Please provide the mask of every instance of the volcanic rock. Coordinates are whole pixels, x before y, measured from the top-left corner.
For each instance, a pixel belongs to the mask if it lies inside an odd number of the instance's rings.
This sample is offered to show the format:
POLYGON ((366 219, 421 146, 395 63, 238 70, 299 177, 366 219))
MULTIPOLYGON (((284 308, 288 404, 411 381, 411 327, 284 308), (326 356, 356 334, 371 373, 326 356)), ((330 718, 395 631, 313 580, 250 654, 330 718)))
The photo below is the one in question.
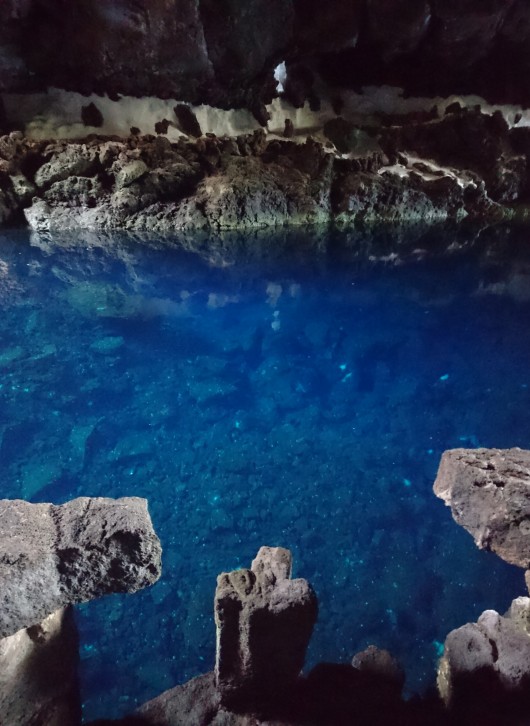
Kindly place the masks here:
POLYGON ((395 690, 399 696, 405 683, 405 672, 398 662, 387 650, 381 649, 371 645, 363 651, 355 655, 352 660, 352 666, 367 675, 371 675, 389 688, 395 690))
POLYGON ((284 130, 283 134, 284 138, 291 138, 294 136, 295 132, 294 125, 291 119, 286 119, 284 125, 284 130))
POLYGON ((265 703, 271 699, 278 701, 293 687, 301 672, 307 647, 317 615, 317 599, 308 582, 301 579, 291 580, 292 557, 290 551, 280 548, 261 547, 249 570, 244 569, 222 574, 218 577, 215 599, 215 616, 217 631, 217 648, 215 673, 216 683, 223 705, 244 704, 249 707, 265 703))
POLYGON ((185 104, 177 104, 174 108, 174 112, 177 119, 178 126, 181 131, 189 136, 198 137, 202 136, 202 131, 199 122, 190 107, 185 104))
POLYGON ((36 724, 40 726, 74 726, 81 723, 81 707, 77 672, 78 660, 78 638, 72 610, 68 608, 59 610, 48 616, 40 623, 21 630, 10 636, 0 640, 0 723, 8 726, 36 724))
POLYGON ((512 721, 513 711, 522 708, 525 713, 530 705, 528 690, 530 683, 530 636, 528 632, 528 607, 530 602, 529 598, 516 598, 505 617, 492 610, 484 611, 476 623, 469 623, 449 633, 444 644, 444 654, 439 664, 437 681, 440 694, 447 706, 455 712, 466 713, 469 719, 461 723, 515 723, 520 721, 512 721))
POLYGON ((169 120, 165 119, 162 119, 162 120, 155 123, 155 133, 160 134, 167 134, 170 124, 169 120))
POLYGON ((530 65, 530 10, 526 0, 367 0, 363 1, 321 0, 226 0, 222 4, 215 0, 86 0, 75 5, 51 0, 4 0, 0 5, 0 90, 14 92, 57 86, 82 93, 107 93, 111 99, 121 94, 181 99, 194 105, 205 103, 231 108, 269 102, 275 94, 274 67, 284 58, 287 69, 287 95, 299 101, 310 96, 312 91, 289 79, 297 67, 318 68, 335 86, 356 87, 387 84, 402 87, 411 95, 449 95, 453 93, 472 93, 496 100, 523 104, 530 96, 527 78, 530 65))
POLYGON ((493 551, 507 562, 528 569, 530 565, 530 451, 518 449, 454 449, 443 453, 433 491, 451 508, 453 518, 471 534, 479 548, 493 551))
MULTIPOLYGON (((144 231, 252 229, 337 222, 344 225, 370 221, 429 222, 468 218, 491 222, 514 215, 511 205, 527 187, 528 156, 526 135, 520 133, 514 137, 518 147, 511 149, 511 137, 504 133, 501 146, 490 128, 488 144, 479 143, 472 152, 468 147, 458 167, 438 167, 431 161, 425 163, 419 160, 443 157, 458 129, 436 122, 417 122, 418 133, 414 138, 400 127, 383 128, 377 138, 340 119, 327 127, 335 142, 348 153, 340 156, 308 136, 305 145, 277 139, 269 140, 263 129, 233 138, 202 137, 193 141, 182 140, 172 143, 164 136, 90 137, 84 142, 34 142, 16 133, 0 137, 0 225, 23 215, 34 230, 96 229, 115 228, 144 231), (416 158, 411 164, 403 148, 416 158), (503 204, 492 201, 491 192, 503 204), (488 152, 481 156, 483 146, 488 152)), ((472 128, 497 123, 467 114, 472 128)))
POLYGON ((40 167, 35 175, 35 182, 38 187, 44 187, 49 186, 57 181, 61 181, 73 176, 90 176, 96 171, 97 157, 96 149, 88 147, 86 144, 68 144, 62 149, 53 150, 51 159, 40 167))
POLYGON ((96 127, 98 128, 103 126, 104 120, 103 116, 101 112, 97 106, 92 102, 88 105, 82 107, 81 115, 82 121, 86 126, 96 127))
POLYGON ((371 38, 374 44, 385 61, 390 61, 395 57, 411 53, 417 49, 430 27, 432 12, 430 4, 425 0, 367 0, 366 6, 371 38))
POLYGON ((49 615, 67 604, 84 602, 113 592, 134 592, 155 582, 160 574, 161 547, 152 527, 145 500, 137 498, 108 499, 104 498, 79 498, 59 506, 48 504, 31 504, 21 500, 0 500, 0 580, 2 603, 0 618, 0 637, 9 636, 26 627, 36 625, 49 615))

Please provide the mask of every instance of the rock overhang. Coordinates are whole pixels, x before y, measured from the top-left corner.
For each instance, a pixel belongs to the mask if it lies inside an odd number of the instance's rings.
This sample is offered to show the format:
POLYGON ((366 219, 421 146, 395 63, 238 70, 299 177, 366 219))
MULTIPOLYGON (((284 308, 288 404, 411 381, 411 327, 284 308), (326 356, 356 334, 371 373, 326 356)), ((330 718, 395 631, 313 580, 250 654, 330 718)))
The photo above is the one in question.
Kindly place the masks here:
POLYGON ((244 3, 227 0, 84 0, 78 4, 54 0, 6 0, 0 10, 0 91, 42 89, 51 85, 86 93, 152 95, 164 98, 174 97, 193 103, 208 103, 226 108, 245 106, 256 110, 276 94, 275 67, 285 60, 287 71, 286 93, 296 104, 306 96, 317 102, 313 87, 315 70, 337 86, 400 85, 410 92, 421 90, 429 95, 471 91, 511 102, 527 102, 530 98, 528 71, 530 64, 530 8, 525 0, 467 0, 463 4, 447 0, 370 0, 315 2, 296 0, 248 0, 244 3))

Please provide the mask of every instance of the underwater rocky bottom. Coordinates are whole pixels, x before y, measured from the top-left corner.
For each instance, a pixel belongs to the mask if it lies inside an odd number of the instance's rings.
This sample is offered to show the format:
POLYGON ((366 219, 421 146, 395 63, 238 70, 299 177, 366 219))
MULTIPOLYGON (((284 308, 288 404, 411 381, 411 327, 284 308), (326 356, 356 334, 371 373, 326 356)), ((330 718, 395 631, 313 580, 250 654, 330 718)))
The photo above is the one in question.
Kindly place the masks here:
POLYGON ((305 234, 145 239, 99 234, 58 235, 3 231, 0 241, 0 422, 2 497, 61 503, 78 496, 145 496, 164 549, 162 579, 142 594, 108 597, 78 609, 85 719, 119 716, 167 688, 212 669, 214 652, 213 595, 217 573, 247 565, 262 543, 293 550, 297 575, 311 581, 321 609, 306 665, 323 661, 346 662, 371 642, 392 652, 405 665, 410 693, 434 684, 435 668, 446 633, 492 607, 502 612, 524 589, 522 572, 477 549, 431 492, 441 451, 456 447, 530 447, 530 232, 521 227, 489 230, 438 230, 423 236, 406 232, 305 234))

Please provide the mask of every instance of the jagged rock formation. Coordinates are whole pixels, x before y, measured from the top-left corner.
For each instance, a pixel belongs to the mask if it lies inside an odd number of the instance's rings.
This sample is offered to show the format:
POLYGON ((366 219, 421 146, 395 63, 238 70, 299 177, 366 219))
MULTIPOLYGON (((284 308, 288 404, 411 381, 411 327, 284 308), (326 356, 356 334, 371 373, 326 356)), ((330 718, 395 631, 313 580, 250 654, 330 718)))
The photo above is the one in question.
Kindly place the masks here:
MULTIPOLYGON (((309 725, 314 726, 382 726, 387 723, 421 726, 428 722, 436 726, 445 722, 441 702, 435 698, 406 703, 401 696, 405 674, 388 652, 371 646, 354 657, 351 665, 319 664, 305 677, 300 674, 307 645, 316 615, 317 604, 315 595, 306 580, 291 580, 291 553, 283 548, 262 547, 250 569, 221 574, 218 579, 215 601, 217 648, 215 671, 193 679, 162 694, 117 723, 133 726, 279 726, 309 725)), ((100 726, 108 722, 95 722, 100 726)))
POLYGON ((438 672, 438 687, 441 695, 448 708, 459 713, 466 723, 477 723, 508 724, 527 714, 530 707, 530 630, 529 626, 530 598, 520 597, 514 601, 504 617, 492 610, 484 611, 476 623, 469 623, 449 633, 445 641, 444 654, 440 662, 438 672))
MULTIPOLYGON (((451 632, 447 637, 438 672, 438 688, 446 706, 466 724, 489 724, 501 726, 526 722, 530 709, 530 598, 518 597, 504 617, 491 610, 484 611, 476 623, 469 623, 451 632)), ((528 535, 530 531, 530 452, 517 448, 505 449, 451 449, 443 453, 433 491, 451 508, 454 519, 472 534, 478 547, 493 551, 508 562, 526 568, 526 580, 529 584, 530 548, 528 535)))
POLYGON ((146 501, 138 498, 109 499, 99 498, 80 498, 59 506, 48 504, 32 504, 19 500, 0 500, 1 545, 0 560, 0 581, 2 597, 2 609, 0 615, 0 637, 7 637, 28 626, 37 626, 45 618, 67 604, 83 602, 114 592, 134 592, 155 582, 160 575, 160 543, 153 530, 146 501))
POLYGON ((283 700, 285 693, 291 691, 302 670, 306 651, 317 615, 317 599, 310 585, 303 579, 291 580, 292 562, 291 552, 282 548, 261 547, 250 568, 222 574, 218 577, 215 599, 215 619, 217 631, 216 665, 215 669, 216 685, 223 705, 268 703, 273 699, 283 700))
POLYGON ((450 506, 455 521, 472 534, 478 547, 493 551, 509 563, 528 569, 530 565, 530 451, 514 448, 505 450, 499 449, 457 449, 444 452, 434 486, 434 492, 450 506))
POLYGON ((491 221, 512 217, 515 209, 525 211, 530 193, 529 176, 530 135, 526 129, 509 130, 502 117, 464 110, 441 119, 416 122, 411 125, 360 129, 345 121, 329 125, 330 148, 309 137, 304 144, 269 138, 262 131, 234 138, 201 137, 195 141, 170 142, 164 135, 125 138, 91 137, 83 142, 32 142, 17 132, 0 138, 0 223, 10 224, 24 216, 34 230, 122 228, 135 231, 218 230, 333 223, 345 225, 379 222, 435 222, 468 218, 491 221))
POLYGON ((294 698, 309 641, 317 615, 317 600, 314 592, 305 579, 291 579, 292 557, 288 550, 277 547, 261 547, 250 568, 218 575, 214 607, 217 636, 215 672, 194 679, 163 694, 141 707, 136 714, 141 723, 172 726, 178 724, 219 724, 224 723, 247 724, 247 716, 238 716, 233 711, 243 714, 282 711, 286 700, 294 698))
POLYGON ((59 0, 5 0, 0 9, 0 90, 43 88, 51 85, 84 92, 162 96, 229 107, 239 105, 258 106, 276 92, 272 72, 278 61, 287 60, 289 97, 300 104, 307 96, 317 103, 312 87, 314 69, 318 69, 339 85, 395 84, 426 95, 464 90, 503 98, 513 102, 529 99, 528 70, 530 63, 530 10, 525 0, 465 0, 354 0, 348 3, 332 0, 325 3, 305 0, 248 0, 244 3, 231 0, 220 3, 215 0, 87 0, 73 4, 59 0))
POLYGON ((72 726, 81 722, 81 708, 77 670, 79 657, 77 632, 71 608, 58 610, 39 623, 0 640, 0 723, 10 726, 36 725, 43 726, 72 726))

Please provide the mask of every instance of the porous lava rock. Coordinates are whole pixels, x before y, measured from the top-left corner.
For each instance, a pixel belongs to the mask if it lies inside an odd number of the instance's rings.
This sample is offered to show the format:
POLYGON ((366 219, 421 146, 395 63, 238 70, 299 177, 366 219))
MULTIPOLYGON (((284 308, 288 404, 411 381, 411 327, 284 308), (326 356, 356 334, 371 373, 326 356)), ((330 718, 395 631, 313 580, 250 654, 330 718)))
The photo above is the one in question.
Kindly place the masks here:
POLYGON ((160 575, 161 548, 148 513, 146 500, 134 497, 115 499, 82 497, 58 506, 51 504, 33 504, 20 500, 0 500, 0 582, 2 605, 0 616, 0 637, 11 636, 21 629, 36 625, 49 615, 67 604, 85 602, 104 595, 117 592, 134 592, 154 583, 160 575))
MULTIPOLYGON (((497 202, 510 203, 517 201, 522 194, 526 181, 527 156, 515 147, 507 124, 500 112, 485 115, 477 107, 449 114, 440 119, 424 122, 409 121, 384 130, 381 136, 381 145, 389 156, 397 149, 403 152, 414 152, 422 158, 431 159, 444 166, 451 166, 467 169, 484 179, 490 197, 497 202)), ((524 146, 523 134, 519 134, 519 147, 524 146)))
POLYGON ((442 456, 433 490, 450 508, 454 519, 472 535, 479 548, 493 551, 507 562, 528 569, 530 565, 530 451, 517 448, 507 449, 457 449, 445 451, 442 456))
POLYGON ((503 724, 522 723, 515 716, 527 715, 530 704, 530 636, 528 628, 529 599, 520 597, 515 600, 504 617, 492 609, 483 612, 476 623, 469 623, 449 633, 445 641, 444 652, 439 664, 437 682, 440 694, 448 708, 460 717, 462 723, 482 723, 503 724))
POLYGON ((447 726, 441 700, 434 698, 403 700, 401 694, 404 678, 402 668, 388 652, 372 646, 354 656, 352 664, 319 663, 306 677, 300 673, 308 640, 316 617, 316 597, 306 580, 291 579, 292 560, 290 551, 277 547, 262 547, 250 568, 219 575, 215 598, 215 614, 217 630, 217 650, 215 670, 167 691, 143 705, 132 714, 117 722, 97 721, 92 726, 108 726, 112 723, 133 726, 307 726, 383 726, 390 723, 411 726, 447 726))
POLYGON ((91 136, 82 141, 33 141, 16 132, 0 137, 0 224, 8 225, 24 216, 33 230, 124 229, 133 231, 226 230, 338 223, 343 226, 376 222, 435 222, 468 218, 488 222, 511 218, 518 209, 527 209, 530 189, 528 178, 530 144, 522 128, 514 137, 500 117, 476 112, 449 116, 439 120, 425 119, 412 123, 410 128, 396 126, 366 129, 339 118, 326 125, 326 132, 337 148, 308 136, 304 144, 269 136, 262 129, 235 137, 206 136, 172 142, 163 135, 133 135, 127 138, 91 136))
POLYGON ((75 726, 81 723, 81 705, 78 678, 78 634, 71 608, 65 608, 49 615, 40 623, 21 630, 12 635, 0 640, 0 722, 6 726, 28 725, 49 726, 75 726))
POLYGON ((314 592, 305 579, 291 579, 292 559, 290 552, 282 548, 261 547, 249 570, 243 569, 219 575, 215 596, 215 618, 217 634, 215 677, 222 704, 226 706, 253 706, 281 699, 294 687, 303 666, 306 651, 317 615, 317 600, 314 592))
POLYGON ((284 697, 288 695, 291 706, 299 700, 298 687, 306 650, 317 614, 317 599, 311 587, 304 579, 291 579, 292 557, 288 550, 278 547, 261 547, 250 568, 222 574, 218 576, 214 607, 217 635, 215 671, 193 679, 164 693, 140 707, 130 718, 130 723, 170 726, 185 724, 227 724, 240 725, 268 723, 291 723, 291 719, 286 717, 284 697), (284 716, 262 719, 262 711, 284 716))

